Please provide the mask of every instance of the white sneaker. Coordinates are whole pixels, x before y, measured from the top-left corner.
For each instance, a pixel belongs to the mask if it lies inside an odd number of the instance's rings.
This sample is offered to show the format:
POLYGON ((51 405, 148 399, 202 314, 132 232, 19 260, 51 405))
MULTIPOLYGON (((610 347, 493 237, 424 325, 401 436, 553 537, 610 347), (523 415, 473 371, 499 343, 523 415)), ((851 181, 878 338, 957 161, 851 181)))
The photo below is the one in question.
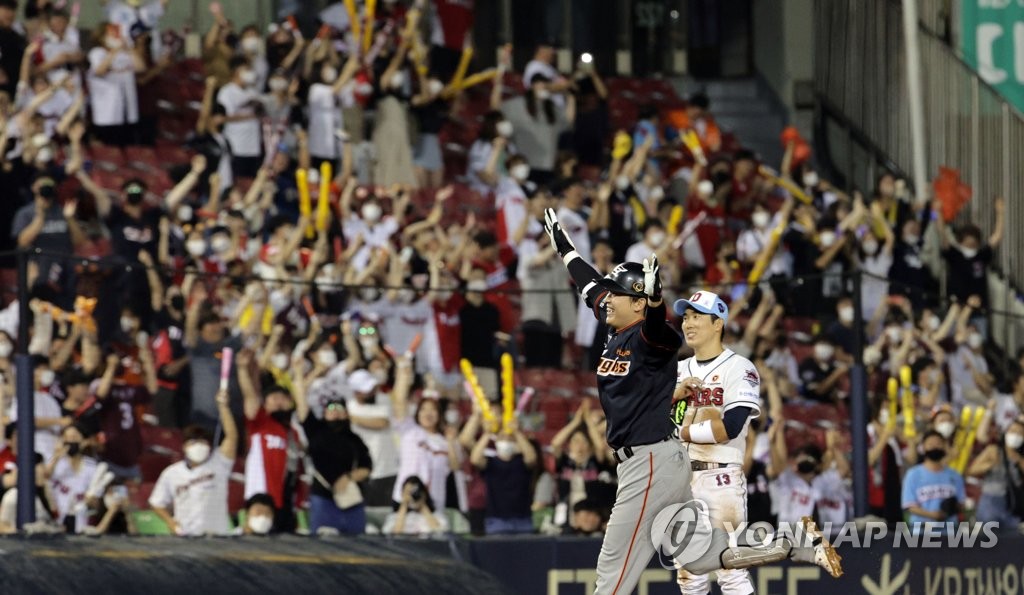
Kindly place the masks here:
POLYGON ((801 523, 805 532, 812 539, 814 557, 813 558, 813 563, 827 570, 832 577, 836 578, 840 577, 843 573, 841 566, 841 556, 837 553, 835 549, 823 535, 812 518, 807 515, 801 518, 801 523))

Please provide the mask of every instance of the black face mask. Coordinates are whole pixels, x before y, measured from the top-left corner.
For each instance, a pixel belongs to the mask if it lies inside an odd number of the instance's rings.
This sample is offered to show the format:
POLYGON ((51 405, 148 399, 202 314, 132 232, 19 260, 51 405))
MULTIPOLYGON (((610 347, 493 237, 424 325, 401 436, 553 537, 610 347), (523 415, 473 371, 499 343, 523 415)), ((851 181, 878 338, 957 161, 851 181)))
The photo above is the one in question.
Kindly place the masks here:
POLYGON ((934 462, 938 462, 944 459, 946 455, 946 450, 941 448, 936 448, 934 449, 930 449, 924 452, 924 457, 929 460, 934 462))
POLYGON ((333 420, 327 422, 328 427, 334 432, 341 433, 350 431, 350 420, 346 419, 342 420, 333 420))
POLYGON ((70 442, 66 444, 67 452, 68 456, 76 456, 80 451, 80 443, 76 442, 70 442))
POLYGON ((721 186, 731 181, 732 177, 730 173, 722 171, 716 173, 711 176, 712 182, 716 189, 721 186))
POLYGON ((139 192, 131 192, 126 194, 126 202, 131 205, 138 205, 142 203, 144 197, 143 193, 139 192))
POLYGON ((292 416, 292 410, 288 410, 286 411, 276 411, 270 414, 273 419, 283 426, 288 427, 290 424, 292 416))
POLYGON ((798 463, 797 468, 798 472, 802 474, 809 474, 814 472, 817 466, 817 464, 813 461, 804 460, 798 463))
POLYGON ((47 200, 51 200, 56 196, 55 186, 51 184, 46 184, 41 186, 40 186, 37 193, 42 198, 47 200))
POLYGON ((169 304, 174 310, 181 311, 184 309, 185 303, 184 297, 180 295, 175 295, 170 298, 170 302, 169 304))

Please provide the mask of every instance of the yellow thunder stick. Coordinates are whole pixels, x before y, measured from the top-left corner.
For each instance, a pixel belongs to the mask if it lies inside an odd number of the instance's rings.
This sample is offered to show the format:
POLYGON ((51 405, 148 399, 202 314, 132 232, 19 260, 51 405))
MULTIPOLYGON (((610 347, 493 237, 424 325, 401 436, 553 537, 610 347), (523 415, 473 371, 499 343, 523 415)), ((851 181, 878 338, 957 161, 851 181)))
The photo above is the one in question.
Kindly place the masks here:
POLYGON ((963 474, 969 461, 977 435, 977 431, 984 417, 986 412, 985 408, 979 406, 974 409, 973 419, 966 435, 964 446, 958 453, 958 457, 954 469, 959 473, 963 474))
POLYGON ((299 195, 299 206, 300 214, 304 216, 309 216, 312 208, 306 169, 301 167, 296 170, 296 182, 299 195))
POLYGON ((766 178, 774 184, 782 187, 799 200, 807 204, 811 203, 812 199, 791 181, 777 176, 767 167, 763 165, 759 167, 759 174, 766 178))
POLYGON ((365 25, 363 33, 363 40, 362 49, 363 55, 368 53, 371 45, 374 29, 376 4, 376 0, 366 0, 366 6, 365 25))
POLYGON ((464 78, 457 87, 451 85, 445 88, 441 94, 443 98, 448 99, 455 96, 459 92, 467 88, 486 82, 490 81, 496 78, 498 74, 498 70, 494 68, 479 72, 464 78))
POLYGON ((910 366, 905 365, 900 368, 901 398, 904 418, 904 438, 910 438, 916 436, 915 413, 914 396, 912 390, 912 370, 910 366))
POLYGON ((970 407, 964 407, 961 412, 961 417, 959 425, 953 441, 953 449, 956 454, 958 460, 959 454, 963 451, 967 438, 967 434, 969 431, 972 414, 970 407))
POLYGON ((895 429, 898 411, 899 382, 897 378, 893 377, 888 378, 887 388, 888 396, 887 403, 889 414, 889 418, 886 427, 889 429, 895 429))
POLYGON ((515 414, 515 399, 514 376, 513 358, 509 353, 505 353, 501 356, 502 386, 502 430, 506 433, 510 433, 510 426, 515 414))
POLYGON ((454 89, 460 89, 473 54, 473 48, 470 46, 466 46, 463 50, 457 69, 449 85, 454 89))
POLYGON ((498 422, 485 395, 471 364, 466 358, 460 359, 460 369, 471 391, 473 397, 479 407, 488 431, 495 432, 498 428, 498 422))
POLYGON ((696 161, 702 166, 707 166, 707 160, 701 144, 700 139, 695 130, 689 129, 683 136, 684 145, 688 148, 696 161))
MULTIPOLYGON (((316 232, 322 233, 326 232, 330 211, 330 190, 332 178, 332 166, 330 162, 324 161, 320 167, 320 192, 318 198, 317 211, 315 225, 316 232)), ((307 228, 307 237, 310 237, 309 228, 307 228)))

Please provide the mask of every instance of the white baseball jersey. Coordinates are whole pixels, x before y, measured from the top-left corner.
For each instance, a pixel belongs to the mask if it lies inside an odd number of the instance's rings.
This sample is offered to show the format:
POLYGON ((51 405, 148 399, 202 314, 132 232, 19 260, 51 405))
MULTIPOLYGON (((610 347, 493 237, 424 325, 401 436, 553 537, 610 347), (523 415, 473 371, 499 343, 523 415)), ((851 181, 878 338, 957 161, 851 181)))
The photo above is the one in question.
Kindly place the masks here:
POLYGON ((823 524, 828 522, 837 527, 848 520, 849 489, 846 482, 835 469, 829 469, 818 475, 809 484, 791 469, 786 469, 772 483, 772 502, 777 511, 779 522, 797 523, 804 516, 813 516, 817 507, 818 520, 823 524))
POLYGON ((50 479, 50 485, 55 501, 58 517, 58 522, 63 522, 64 518, 71 514, 75 514, 76 520, 76 532, 82 532, 88 524, 88 515, 85 509, 76 514, 73 510, 76 504, 85 500, 85 495, 96 469, 97 462, 93 459, 86 457, 82 459, 80 466, 76 471, 71 464, 71 459, 66 456, 59 459, 54 467, 54 471, 50 479))
POLYGON ((992 420, 1003 434, 1007 429, 1021 413, 1021 410, 1014 398, 1013 394, 997 394, 995 397, 995 406, 992 412, 992 420))
POLYGON ((230 533, 228 506, 228 484, 234 461, 224 456, 219 449, 215 449, 204 464, 189 468, 185 461, 180 461, 169 466, 162 472, 149 499, 150 506, 156 508, 173 508, 173 517, 185 534, 191 536, 212 535, 226 535, 230 533))
MULTIPOLYGON (((711 407, 717 409, 724 419, 725 412, 738 406, 748 407, 752 410, 748 420, 760 416, 760 379, 754 365, 747 359, 726 348, 719 356, 710 361, 700 363, 693 357, 678 362, 677 386, 686 378, 695 377, 702 380, 703 388, 697 396, 691 397, 685 416, 684 425, 691 423, 701 408, 711 407)), ((719 444, 700 444, 690 443, 686 445, 690 459, 695 461, 742 464, 746 446, 747 422, 740 433, 732 440, 719 444)))

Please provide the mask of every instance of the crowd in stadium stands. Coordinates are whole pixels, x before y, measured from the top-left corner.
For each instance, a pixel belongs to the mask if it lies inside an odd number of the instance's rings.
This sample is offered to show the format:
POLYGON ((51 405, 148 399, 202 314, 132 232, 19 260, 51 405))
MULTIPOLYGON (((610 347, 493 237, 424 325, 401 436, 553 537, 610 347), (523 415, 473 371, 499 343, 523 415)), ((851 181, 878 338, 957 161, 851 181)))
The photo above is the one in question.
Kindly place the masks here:
MULTIPOLYGON (((551 206, 579 249, 601 271, 657 252, 669 300, 704 287, 732 303, 724 343, 757 364, 767 413, 752 421, 746 463, 750 520, 796 521, 805 514, 836 523, 852 518, 849 431, 850 371, 861 332, 870 406, 870 507, 886 521, 998 520, 1014 531, 1022 516, 1023 358, 1005 367, 988 343, 986 273, 1003 233, 1002 208, 989 238, 970 224, 948 228, 929 199, 914 198, 902 180, 884 173, 870 192, 846 194, 824 180, 790 137, 782 164, 763 164, 741 145, 743 132, 719 129, 709 99, 699 91, 683 102, 662 80, 604 79, 588 62, 559 73, 551 45, 540 45, 520 76, 506 49, 495 70, 469 74, 460 59, 473 16, 471 3, 442 0, 379 3, 371 34, 354 35, 340 2, 315 37, 305 37, 290 19, 261 29, 229 22, 212 2, 213 27, 202 37, 202 59, 184 59, 182 38, 159 23, 167 0, 106 2, 108 20, 82 38, 71 6, 55 0, 0 0, 0 185, 7 199, 8 248, 36 248, 29 269, 38 524, 77 533, 264 534, 270 532, 431 534, 436 532, 600 534, 616 492, 615 465, 607 447, 593 370, 607 332, 578 301, 538 219, 551 206), (519 411, 508 411, 506 353, 513 356, 519 411), (491 405, 467 395, 462 359, 491 405), (229 349, 234 355, 224 389, 220 373, 229 349), (947 298, 939 299, 939 276, 947 275, 947 298), (853 271, 863 271, 855 301, 853 271), (745 282, 759 268, 761 283, 745 282)), ((13 358, 19 325, 17 301, 0 312, 1 533, 15 530, 17 414, 13 358)))

